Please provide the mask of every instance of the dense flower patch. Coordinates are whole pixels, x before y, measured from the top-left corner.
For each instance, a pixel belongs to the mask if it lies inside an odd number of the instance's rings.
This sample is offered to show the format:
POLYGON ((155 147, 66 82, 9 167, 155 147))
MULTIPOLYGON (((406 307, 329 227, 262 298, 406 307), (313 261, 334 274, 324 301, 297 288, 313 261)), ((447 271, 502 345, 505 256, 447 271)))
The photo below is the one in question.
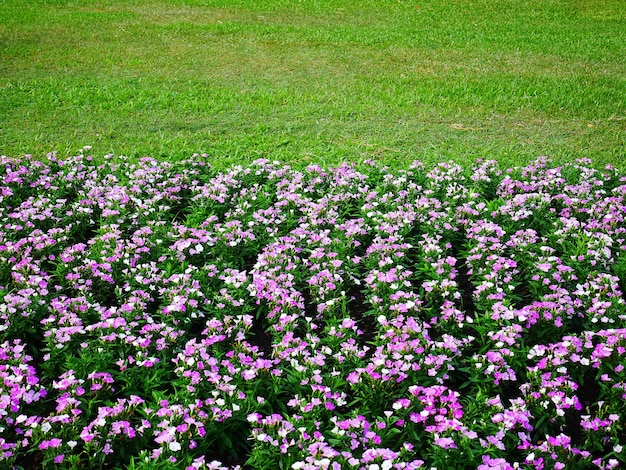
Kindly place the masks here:
POLYGON ((4 468, 133 468, 385 469, 444 468, 508 469, 615 468, 625 465, 626 361, 626 309, 623 298, 626 276, 626 178, 611 168, 595 171, 586 160, 556 168, 543 158, 526 167, 502 171, 490 160, 465 169, 448 162, 429 170, 417 161, 408 170, 392 171, 369 162, 361 171, 347 164, 331 170, 312 165, 301 171, 263 160, 217 172, 199 156, 174 165, 147 158, 135 164, 115 157, 100 165, 83 155, 67 160, 1 160, 0 175, 0 465, 4 468))

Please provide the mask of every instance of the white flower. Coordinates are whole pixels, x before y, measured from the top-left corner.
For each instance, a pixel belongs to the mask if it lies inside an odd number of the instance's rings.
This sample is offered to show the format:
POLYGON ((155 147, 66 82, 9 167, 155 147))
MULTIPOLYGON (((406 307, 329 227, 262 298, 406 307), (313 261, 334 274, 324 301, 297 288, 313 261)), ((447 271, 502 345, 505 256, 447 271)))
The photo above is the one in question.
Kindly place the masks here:
POLYGON ((171 452, 176 452, 181 450, 182 449, 181 444, 176 441, 173 441, 168 444, 168 447, 171 452))

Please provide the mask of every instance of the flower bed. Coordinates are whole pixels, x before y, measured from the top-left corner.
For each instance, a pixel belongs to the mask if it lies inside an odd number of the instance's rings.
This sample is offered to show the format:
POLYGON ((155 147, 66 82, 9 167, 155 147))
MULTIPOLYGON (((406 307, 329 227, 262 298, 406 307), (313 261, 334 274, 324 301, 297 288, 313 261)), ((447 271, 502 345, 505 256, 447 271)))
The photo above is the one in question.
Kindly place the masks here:
POLYGON ((147 158, 132 164, 120 156, 98 165, 84 154, 64 161, 51 156, 46 162, 2 160, 0 190, 0 465, 4 468, 164 469, 247 468, 271 469, 514 468, 615 468, 624 465, 626 397, 626 311, 623 298, 626 276, 626 178, 613 169, 594 170, 586 160, 556 168, 542 158, 523 168, 500 171, 494 161, 479 162, 469 170, 447 162, 429 170, 417 161, 407 170, 392 171, 370 162, 361 171, 347 164, 331 170, 312 165, 301 171, 263 160, 226 171, 216 171, 199 156, 173 165, 147 158))

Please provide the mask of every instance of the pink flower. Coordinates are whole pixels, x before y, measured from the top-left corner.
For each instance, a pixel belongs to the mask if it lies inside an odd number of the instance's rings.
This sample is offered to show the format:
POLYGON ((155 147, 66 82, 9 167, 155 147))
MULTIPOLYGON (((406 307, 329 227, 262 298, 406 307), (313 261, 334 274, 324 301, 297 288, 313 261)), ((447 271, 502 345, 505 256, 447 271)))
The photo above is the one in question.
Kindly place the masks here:
POLYGON ((434 441, 434 444, 445 449, 452 448, 457 448, 457 446, 452 438, 442 437, 436 437, 434 441))

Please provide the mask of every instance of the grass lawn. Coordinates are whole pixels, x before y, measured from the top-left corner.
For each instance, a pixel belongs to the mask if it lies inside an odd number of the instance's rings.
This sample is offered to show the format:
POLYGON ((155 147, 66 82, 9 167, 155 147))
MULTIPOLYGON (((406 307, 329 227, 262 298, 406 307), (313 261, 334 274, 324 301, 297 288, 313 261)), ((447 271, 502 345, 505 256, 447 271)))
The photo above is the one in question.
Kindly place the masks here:
POLYGON ((451 159, 463 164, 478 158, 495 158, 504 166, 520 165, 542 154, 560 161, 589 156, 598 165, 609 163, 622 167, 626 151, 626 3, 622 0, 375 0, 281 0, 129 1, 0 0, 0 153, 14 158, 29 153, 39 156, 56 149, 64 157, 89 144, 95 156, 108 153, 176 159, 204 152, 219 166, 267 157, 298 165, 313 162, 329 165, 372 158, 397 167, 418 158, 427 163, 451 159))

